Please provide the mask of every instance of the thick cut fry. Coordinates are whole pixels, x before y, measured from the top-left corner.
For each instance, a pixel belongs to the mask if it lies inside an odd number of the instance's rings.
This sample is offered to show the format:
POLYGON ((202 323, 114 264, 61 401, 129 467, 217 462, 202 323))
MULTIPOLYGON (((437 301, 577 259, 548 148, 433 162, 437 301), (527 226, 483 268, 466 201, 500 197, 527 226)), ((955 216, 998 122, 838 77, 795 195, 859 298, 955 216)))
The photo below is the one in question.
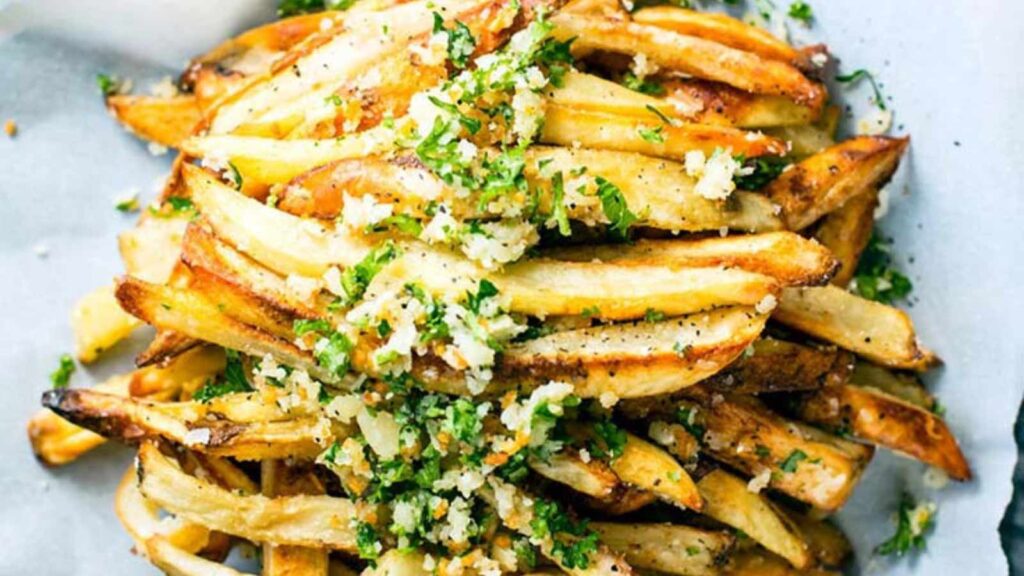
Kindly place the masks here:
POLYGON ((885 368, 866 362, 856 362, 849 379, 849 384, 857 386, 874 388, 891 395, 929 411, 934 411, 936 407, 936 399, 923 385, 915 375, 893 372, 885 368))
POLYGON ((105 436, 132 443, 145 439, 161 437, 204 453, 228 456, 244 460, 289 457, 314 457, 323 450, 316 440, 327 440, 334 435, 329 428, 317 423, 316 418, 299 418, 287 421, 242 423, 220 418, 189 418, 173 410, 173 403, 166 411, 158 403, 77 389, 48 390, 43 396, 43 404, 68 420, 105 436))
POLYGON ((585 462, 577 454, 559 453, 544 459, 537 458, 531 459, 529 463, 531 470, 548 479, 565 485, 580 493, 596 498, 604 499, 610 496, 619 485, 619 478, 606 464, 599 460, 592 460, 585 462))
POLYGON ((164 283, 170 278, 173 270, 179 259, 182 239, 189 221, 188 217, 166 217, 144 216, 135 227, 121 233, 118 238, 119 251, 127 273, 149 282, 164 283))
POLYGON ((551 19, 556 23, 555 36, 563 40, 575 37, 572 47, 575 54, 584 54, 595 51, 602 51, 629 55, 644 54, 651 61, 661 67, 704 79, 722 82, 752 93, 785 96, 816 109, 823 107, 826 96, 824 87, 807 79, 797 68, 777 60, 766 60, 755 54, 741 51, 719 43, 678 33, 655 26, 634 22, 625 23, 594 15, 560 14, 551 19))
MULTIPOLYGON (((552 204, 551 175, 556 173, 571 174, 581 166, 587 167, 587 178, 579 180, 592 189, 592 178, 599 176, 618 186, 632 212, 645 215, 640 226, 677 231, 718 231, 724 227, 747 231, 778 229, 781 225, 770 203, 760 195, 738 191, 732 201, 723 202, 706 199, 694 191, 695 180, 687 176, 681 164, 631 153, 554 147, 532 147, 525 152, 525 176, 541 213, 550 213, 552 204)), ((295 215, 334 218, 341 214, 347 197, 358 198, 371 194, 379 203, 393 204, 395 212, 421 219, 429 218, 430 207, 443 202, 457 220, 495 218, 493 214, 481 208, 477 199, 465 197, 432 173, 409 153, 387 158, 373 157, 337 162, 306 173, 292 182, 283 192, 278 207, 295 215)), ((605 223, 607 219, 597 196, 576 200, 566 207, 568 218, 589 223, 605 223)))
POLYGON ((730 559, 727 565, 721 573, 725 576, 840 576, 840 573, 826 570, 814 569, 795 569, 781 558, 772 554, 754 549, 739 552, 730 559))
MULTIPOLYGON (((73 461, 83 454, 104 443, 105 438, 89 430, 84 429, 62 418, 53 412, 43 409, 33 416, 28 425, 28 436, 35 456, 47 465, 59 466, 73 461)), ((94 391, 110 394, 127 395, 132 375, 117 375, 93 387, 94 391)))
POLYGON ((734 154, 755 157, 768 155, 779 156, 786 152, 785 142, 760 134, 747 132, 733 127, 707 124, 666 124, 659 115, 651 110, 645 120, 584 109, 572 108, 550 102, 546 107, 544 122, 539 140, 548 144, 641 153, 646 155, 680 160, 691 150, 700 150, 710 157, 717 150, 729 150, 734 154), (644 138, 640 129, 659 130, 660 139, 644 138))
POLYGON ((826 129, 814 124, 805 124, 792 126, 767 127, 763 130, 767 135, 777 138, 787 143, 789 150, 786 156, 794 161, 801 161, 836 144, 834 139, 826 129))
POLYGON ((925 409, 873 388, 846 385, 837 387, 827 387, 799 401, 798 415, 806 421, 848 431, 857 437, 905 454, 943 470, 956 480, 965 481, 971 479, 971 472, 955 438, 941 417, 925 409))
POLYGON ((766 549, 784 558, 797 568, 807 568, 813 560, 808 546, 797 529, 784 513, 780 513, 765 496, 749 491, 747 482, 721 469, 715 469, 696 482, 705 503, 702 513, 744 533, 766 549))
POLYGON ((610 467, 623 482, 654 494, 664 500, 680 507, 700 511, 703 507, 701 496, 694 481, 677 460, 660 448, 632 434, 627 433, 627 439, 622 455, 611 460, 610 467))
MULTIPOLYGON (((796 102, 786 97, 751 93, 720 83, 688 79, 669 79, 662 82, 664 96, 656 101, 671 105, 676 116, 681 116, 693 122, 716 125, 729 125, 747 129, 763 129, 805 126, 814 121, 819 113, 816 109, 796 102)), ((783 132, 774 136, 787 141, 783 132)))
POLYGON ((796 524, 803 538, 807 543, 810 550, 820 565, 831 568, 839 568, 852 553, 852 546, 847 538, 840 529, 827 520, 818 520, 813 518, 808 514, 787 510, 786 514, 790 520, 796 524))
POLYGON ((861 254, 869 242, 874 225, 874 213, 878 200, 878 190, 871 189, 850 199, 838 209, 824 217, 813 235, 819 242, 829 249, 841 265, 830 282, 840 288, 848 286, 855 273, 861 254))
POLYGON ((883 185, 897 168, 901 156, 909 144, 909 138, 868 137, 863 136, 851 139, 826 149, 802 161, 786 171, 766 187, 764 191, 770 199, 781 207, 783 216, 788 228, 792 230, 802 230, 823 216, 841 207, 847 200, 883 185))
POLYGON ((114 95, 106 99, 107 108, 121 124, 134 134, 144 139, 166 147, 176 147, 190 135, 203 116, 194 95, 181 95, 170 97, 164 97, 133 95, 114 95))
POLYGON ((596 260, 627 265, 657 264, 672 267, 700 267, 719 266, 742 269, 773 277, 785 285, 812 285, 826 283, 836 264, 828 250, 815 242, 789 232, 768 233, 693 240, 639 240, 629 245, 576 246, 548 251, 543 254, 555 259, 574 261, 591 261, 596 260))
POLYGON ((890 306, 865 299, 833 286, 800 288, 785 288, 772 318, 781 323, 836 345, 883 365, 896 368, 922 370, 939 363, 938 357, 919 344, 911 321, 905 312, 890 306))
POLYGON ((657 497, 652 493, 620 484, 619 488, 611 496, 601 499, 589 498, 584 501, 587 508, 598 511, 609 516, 617 516, 634 512, 657 501, 657 497))
POLYGON ((561 87, 550 85, 543 92, 549 104, 565 109, 584 110, 595 113, 626 117, 630 117, 647 122, 652 121, 652 108, 668 117, 682 118, 697 122, 697 118, 685 114, 688 110, 657 98, 630 89, 611 81, 592 74, 572 71, 565 74, 561 87))
POLYGON ((806 65, 804 55, 793 47, 761 29, 724 14, 709 13, 669 6, 656 6, 640 9, 631 16, 635 22, 657 26, 686 35, 698 37, 740 50, 754 53, 764 58, 783 61, 795 64, 806 65))
POLYGON ((147 556, 153 564, 170 576, 247 576, 246 574, 219 563, 208 560, 201 557, 184 551, 174 545, 164 537, 154 536, 146 540, 144 549, 147 556))
POLYGON ((761 338, 754 343, 752 349, 725 370, 701 383, 703 387, 716 391, 744 394, 759 394, 790 391, 805 391, 816 390, 827 385, 844 383, 849 378, 854 362, 852 355, 832 348, 812 347, 772 338, 761 338))
POLYGON ((672 574, 688 576, 711 576, 719 573, 717 568, 724 563, 734 543, 734 538, 726 533, 699 529, 687 526, 667 524, 625 524, 594 522, 589 525, 600 535, 601 541, 615 551, 624 555, 627 562, 636 567, 672 574))
POLYGON ((132 373, 129 388, 130 396, 147 398, 155 400, 170 400, 180 394, 190 394, 224 369, 225 365, 225 355, 224 350, 213 346, 198 346, 182 353, 170 361, 159 366, 153 366, 137 370, 132 373))
MULTIPOLYGON (((289 546, 279 546, 272 543, 263 543, 263 576, 328 576, 328 552, 323 549, 289 546)), ((269 497, 288 496, 305 493, 322 494, 323 490, 318 481, 305 474, 298 476, 290 470, 286 464, 279 460, 262 460, 261 465, 261 486, 262 494, 269 497), (320 489, 315 491, 303 490, 312 486, 320 489)))
POLYGON ((76 304, 71 315, 71 322, 75 338, 76 357, 83 363, 90 363, 96 360, 101 353, 129 335, 140 325, 137 319, 123 311, 114 296, 114 285, 107 285, 95 290, 81 298, 76 304))
POLYGON ((273 542, 278 544, 325 548, 355 552, 356 538, 350 522, 356 515, 355 505, 346 499, 324 496, 299 495, 270 498, 259 495, 240 495, 186 474, 153 444, 145 443, 140 446, 137 464, 140 489, 146 498, 178 516, 210 528, 259 542, 273 542))

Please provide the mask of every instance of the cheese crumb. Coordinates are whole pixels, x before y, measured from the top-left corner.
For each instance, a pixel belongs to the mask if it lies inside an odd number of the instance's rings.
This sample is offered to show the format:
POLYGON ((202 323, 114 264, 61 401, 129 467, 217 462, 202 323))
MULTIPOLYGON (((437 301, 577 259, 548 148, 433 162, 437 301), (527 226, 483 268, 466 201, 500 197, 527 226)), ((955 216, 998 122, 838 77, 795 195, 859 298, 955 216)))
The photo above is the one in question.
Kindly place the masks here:
POLYGON ((393 204, 387 203, 379 203, 371 193, 358 197, 353 197, 345 194, 343 198, 343 205, 342 220, 345 226, 354 231, 362 232, 366 227, 374 225, 391 216, 394 208, 393 204))
POLYGON ((893 114, 891 110, 883 110, 875 108, 871 111, 860 118, 857 124, 857 135, 875 136, 884 134, 891 129, 893 120, 893 114))
POLYGON ((211 438, 211 430, 208 428, 195 428, 186 433, 183 439, 183 443, 187 446, 208 445, 211 438))
POLYGON ((605 391, 600 394, 599 399, 600 404, 605 408, 611 408, 615 406, 619 401, 619 397, 614 393, 609 391, 605 391))
POLYGON ((747 487, 748 491, 755 494, 759 494, 762 490, 768 486, 771 478, 771 468, 764 468, 748 482, 747 487))
POLYGON ((767 314, 773 311, 777 304, 777 299, 775 295, 771 294, 767 294, 756 304, 755 309, 758 314, 767 314))

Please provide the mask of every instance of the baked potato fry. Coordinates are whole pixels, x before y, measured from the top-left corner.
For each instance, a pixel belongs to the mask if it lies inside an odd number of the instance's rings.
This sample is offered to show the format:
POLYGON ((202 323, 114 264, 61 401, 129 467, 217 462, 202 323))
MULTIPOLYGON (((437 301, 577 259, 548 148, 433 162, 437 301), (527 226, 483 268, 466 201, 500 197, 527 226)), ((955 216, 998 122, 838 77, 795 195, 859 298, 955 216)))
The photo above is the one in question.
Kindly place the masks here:
POLYGON ((327 496, 304 495, 270 498, 260 495, 241 495, 184 473, 175 462, 163 455, 154 443, 142 443, 137 462, 140 491, 147 499, 179 517, 216 530, 259 542, 273 542, 278 544, 325 548, 348 551, 356 551, 355 533, 350 527, 350 521, 356 514, 355 506, 349 500, 327 496))
POLYGON ((837 429, 847 430, 856 437, 899 452, 943 470, 956 480, 965 481, 971 479, 971 472, 954 436, 942 418, 932 412, 874 388, 850 385, 827 387, 802 399, 798 405, 797 413, 802 420, 837 429))
POLYGON ((740 551, 731 557, 727 565, 721 573, 725 576, 840 576, 839 572, 813 568, 805 569, 796 569, 781 558, 775 555, 755 549, 740 551))
POLYGON ((623 524, 603 522, 594 522, 589 525, 600 535, 601 541, 614 551, 623 555, 628 562, 635 567, 670 574, 689 576, 710 576, 719 573, 719 568, 725 561, 734 543, 734 538, 729 534, 680 525, 666 524, 623 524))
POLYGON ((223 564, 209 560, 187 552, 174 545, 167 539, 161 536, 153 536, 145 541, 144 546, 145 555, 154 565, 169 576, 247 576, 247 574, 238 571, 223 564))
POLYGON ((903 153, 909 144, 909 138, 897 138, 861 136, 837 144, 805 159, 784 172, 764 189, 764 193, 781 208, 787 227, 792 230, 802 230, 824 216, 839 208, 850 199, 882 185, 892 176, 903 153))
POLYGON ((895 372, 868 362, 861 361, 856 363, 850 376, 848 384, 868 388, 873 388, 929 411, 934 411, 936 407, 936 399, 922 384, 916 375, 895 372))
POLYGON ((114 297, 114 285, 106 285, 95 290, 79 299, 71 313, 71 323, 75 338, 76 357, 83 363, 90 363, 96 360, 100 354, 131 334, 140 324, 137 319, 123 311, 114 297))
MULTIPOLYGON (((807 105, 798 103, 786 97, 751 93, 720 83, 691 79, 670 78, 660 81, 665 95, 655 101, 671 105, 676 116, 681 116, 691 121, 704 124, 733 126, 748 129, 770 129, 806 126, 818 119, 820 111, 807 105)), ((784 141, 788 140, 785 131, 773 135, 784 141)))
POLYGON ((160 217, 147 215, 142 217, 134 227, 123 232, 118 237, 119 251, 127 273, 144 280, 156 283, 166 283, 171 276, 172 272, 180 257, 182 239, 189 221, 188 217, 182 216, 160 217))
POLYGON ((610 466, 619 479, 632 486, 650 492, 663 500, 682 508, 699 511, 703 509, 703 501, 696 485, 688 473, 678 461, 661 448, 628 432, 623 454, 611 460, 610 466))
POLYGON ((754 342, 751 349, 726 369, 701 383, 703 387, 718 392, 730 392, 742 394, 759 394, 790 391, 812 391, 829 385, 845 383, 849 377, 854 364, 854 358, 848 353, 839 351, 834 348, 812 347, 768 337, 764 337, 754 342))
POLYGON ((848 350, 879 364, 894 368, 922 370, 939 363, 939 358, 919 344, 910 318, 905 312, 890 306, 865 299, 833 286, 815 287, 784 288, 778 306, 772 314, 773 319, 785 325, 848 350))
POLYGON ((706 39, 739 50, 756 54, 763 58, 782 61, 801 66, 807 66, 806 57, 799 51, 766 31, 723 14, 706 13, 672 6, 654 6, 641 9, 632 14, 633 21, 643 24, 653 25, 686 35, 706 39))
MULTIPOLYGON (((525 152, 525 176, 541 213, 550 213, 552 204, 551 175, 559 172, 570 174, 586 165, 588 174, 600 176, 618 187, 631 211, 645 215, 641 225, 652 228, 677 231, 717 231, 724 227, 746 231, 773 230, 782 227, 770 203, 760 195, 737 191, 732 201, 722 202, 707 199, 694 192, 695 181, 686 175, 682 165, 672 161, 660 160, 633 153, 556 147, 532 147, 525 152)), ((338 162, 313 170, 292 181, 282 194, 277 207, 292 214, 320 218, 335 218, 342 213, 346 196, 356 198, 371 194, 378 202, 393 204, 396 213, 427 220, 430 206, 443 202, 457 220, 493 218, 493 214, 481 209, 478 202, 464 197, 433 174, 411 155, 405 154, 389 158, 371 157, 338 162)), ((577 221, 603 223, 607 220, 599 202, 580 202, 567 206, 567 217, 577 221)))
POLYGON ((814 233, 814 237, 830 251, 841 265, 830 282, 836 286, 844 288, 849 285, 854 276, 860 257, 870 240, 874 225, 874 212, 878 202, 878 191, 870 189, 864 193, 854 196, 839 208, 824 217, 814 233))
POLYGON ((826 519, 818 520, 813 518, 808 514, 787 510, 786 515, 798 528, 801 535, 806 542, 811 552, 821 566, 838 569, 853 552, 850 542, 841 530, 826 519))
MULTIPOLYGON (((263 543, 263 576, 328 576, 328 550, 316 548, 289 546, 279 546, 272 543, 263 543)), ((261 493, 266 497, 289 496, 305 493, 316 494, 324 494, 323 486, 307 472, 292 471, 282 460, 262 460, 261 465, 261 493)))
POLYGON ((754 493, 748 489, 748 483, 722 469, 715 469, 697 481, 697 487, 705 503, 701 513, 744 533, 766 549, 784 558, 795 568, 808 568, 814 560, 807 544, 799 531, 784 513, 780 513, 764 495, 754 493))
POLYGON ((528 462, 531 470, 543 477, 567 486, 580 493, 599 499, 605 499, 612 495, 619 485, 619 479, 606 463, 596 460, 583 461, 578 454, 560 453, 551 455, 548 459, 534 458, 528 462))
POLYGON ((160 437, 208 454, 228 456, 243 460, 254 460, 292 456, 313 458, 323 449, 316 441, 332 437, 331 431, 310 418, 271 422, 256 422, 242 423, 220 418, 208 418, 193 420, 174 413, 173 409, 163 410, 160 403, 77 389, 50 390, 44 396, 44 405, 68 420, 105 436, 132 443, 145 439, 160 437))
MULTIPOLYGON (((104 443, 106 438, 72 423, 49 410, 43 409, 36 413, 30 420, 27 427, 28 436, 34 453, 38 459, 50 466, 59 466, 73 461, 83 454, 104 443)), ((116 375, 93 387, 94 391, 109 394, 127 395, 132 375, 116 375)))
POLYGON ((206 546, 210 540, 211 532, 208 528, 172 517, 160 518, 157 506, 145 498, 139 490, 135 467, 131 466, 124 474, 115 493, 115 513, 141 553, 146 554, 146 541, 155 536, 165 538, 167 542, 186 553, 198 552, 206 546))
POLYGON ((202 118, 202 113, 194 95, 180 95, 169 97, 134 95, 115 95, 107 98, 106 103, 108 109, 114 117, 132 133, 148 141, 167 147, 176 148, 191 134, 202 118))
POLYGON ((648 59, 660 67, 703 79, 721 82, 752 93, 785 96, 815 109, 821 109, 827 95, 823 86, 808 79, 794 66, 775 60, 767 60, 753 53, 741 51, 719 43, 667 30, 658 26, 636 22, 620 22, 607 17, 579 14, 558 14, 551 19, 556 25, 555 36, 562 40, 576 38, 572 46, 575 55, 583 55, 595 51, 601 51, 628 55, 645 54, 648 59))
POLYGON ((625 265, 644 265, 655 264, 679 268, 720 266, 738 268, 772 277, 785 285, 815 285, 825 283, 831 276, 836 264, 828 250, 815 242, 789 232, 771 232, 694 240, 639 240, 629 245, 592 245, 558 248, 543 252, 545 256, 560 260, 580 262, 597 260, 625 265))

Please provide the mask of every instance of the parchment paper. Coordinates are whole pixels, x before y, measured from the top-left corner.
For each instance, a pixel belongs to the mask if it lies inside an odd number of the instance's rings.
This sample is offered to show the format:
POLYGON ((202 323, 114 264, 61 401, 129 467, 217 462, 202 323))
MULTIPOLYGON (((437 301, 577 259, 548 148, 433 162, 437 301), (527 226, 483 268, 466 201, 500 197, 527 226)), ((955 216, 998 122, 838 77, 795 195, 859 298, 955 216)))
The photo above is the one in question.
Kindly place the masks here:
MULTIPOLYGON (((898 258, 915 282, 911 313, 925 342, 940 353, 947 363, 930 378, 977 476, 974 482, 935 493, 919 486, 923 466, 881 451, 840 519, 857 546, 858 560, 852 573, 994 575, 1008 572, 996 530, 1011 492, 1011 471, 1017 455, 1011 432, 1024 387, 1024 338, 1020 283, 1024 281, 1021 184, 1024 180, 1021 101, 1024 93, 1017 56, 1024 52, 1024 3, 1010 2, 844 0, 814 3, 816 24, 798 35, 828 42, 846 73, 861 67, 875 72, 896 113, 896 132, 914 135, 910 155, 892 187, 892 206, 881 227, 896 238, 898 258), (890 516, 904 487, 939 504, 937 527, 924 554, 895 563, 872 559, 871 549, 892 532, 890 516)), ((34 461, 23 432, 61 352, 73 349, 67 314, 76 298, 120 273, 114 236, 133 221, 114 210, 114 199, 137 187, 149 202, 156 179, 167 171, 171 156, 155 157, 107 116, 94 81, 98 71, 133 78, 138 92, 165 75, 178 73, 187 58, 252 25, 274 17, 270 2, 180 0, 100 0, 0 2, 0 120, 15 119, 20 131, 13 140, 0 135, 0 311, 0 362, 4 383, 0 419, 0 574, 82 575, 155 573, 147 563, 129 554, 130 543, 112 512, 112 493, 131 453, 108 445, 61 470, 46 470, 34 461)), ((142 334, 74 376, 73 385, 85 385, 126 367, 147 336, 142 334)), ((867 89, 840 92, 856 113, 867 108, 867 89)))

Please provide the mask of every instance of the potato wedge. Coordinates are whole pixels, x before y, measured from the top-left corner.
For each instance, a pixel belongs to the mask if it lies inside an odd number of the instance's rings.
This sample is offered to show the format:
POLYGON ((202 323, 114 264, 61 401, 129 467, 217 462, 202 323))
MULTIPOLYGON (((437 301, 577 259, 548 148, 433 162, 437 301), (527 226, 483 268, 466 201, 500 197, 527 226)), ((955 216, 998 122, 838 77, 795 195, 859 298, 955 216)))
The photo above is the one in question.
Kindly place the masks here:
POLYGON ((924 386, 915 375, 903 373, 897 373, 885 368, 866 362, 856 362, 849 379, 849 384, 862 387, 877 389, 929 411, 934 411, 936 407, 936 399, 924 386))
MULTIPOLYGON (((566 175, 572 189, 577 181, 569 176, 582 166, 587 168, 588 177, 577 180, 593 191, 592 177, 599 176, 616 185, 633 213, 645 215, 639 225, 663 230, 684 231, 720 230, 724 227, 745 231, 770 230, 782 227, 772 207, 762 196, 737 191, 734 198, 725 202, 709 200, 694 192, 695 181, 686 175, 681 164, 630 153, 600 150, 537 146, 526 150, 524 173, 541 213, 550 213, 552 200, 550 175, 560 172, 566 175)), ((292 181, 282 194, 277 207, 295 215, 322 218, 334 218, 341 214, 346 196, 357 198, 371 194, 378 202, 394 204, 394 212, 425 220, 429 218, 428 208, 443 202, 457 220, 494 218, 494 214, 482 210, 477 199, 464 197, 429 171, 410 153, 387 158, 373 157, 341 161, 313 170, 292 181)), ((607 219, 599 201, 594 197, 592 202, 576 201, 567 206, 568 218, 587 223, 606 223, 607 219)))
MULTIPOLYGON (((720 83, 689 79, 670 78, 660 81, 665 94, 655 101, 671 105, 675 115, 684 117, 694 122, 715 125, 727 125, 748 129, 770 129, 805 126, 815 121, 821 111, 810 106, 798 103, 786 97, 751 93, 720 83)), ((772 134, 784 141, 788 140, 784 132, 772 134)))
POLYGON ((781 208, 787 227, 792 230, 802 230, 827 214, 841 207, 847 200, 884 184, 897 168, 901 156, 909 144, 909 138, 897 138, 861 136, 848 140, 826 149, 804 160, 785 171, 764 189, 764 193, 781 208))
POLYGON ((965 481, 971 478, 969 466, 952 433, 941 417, 929 411, 874 388, 847 385, 836 387, 828 387, 802 399, 798 405, 797 413, 803 420, 832 428, 845 430, 857 437, 872 443, 889 448, 946 471, 953 479, 965 481))
POLYGON ((831 251, 840 264, 839 268, 831 281, 833 285, 843 288, 848 286, 854 275, 861 255, 870 240, 874 225, 874 212, 878 202, 878 190, 871 189, 850 199, 839 208, 824 217, 814 233, 814 237, 831 251))
POLYGON ((715 469, 697 481, 698 490, 705 503, 702 513, 744 533, 766 549, 784 558, 796 568, 808 568, 814 560, 807 544, 800 532, 784 513, 780 513, 766 497, 749 491, 747 482, 721 469, 715 469))
POLYGON ((753 549, 739 552, 732 557, 727 565, 721 573, 725 576, 840 576, 839 572, 816 569, 796 569, 781 558, 770 553, 753 549))
POLYGON ((801 161, 836 144, 835 140, 826 129, 814 124, 804 124, 806 125, 771 127, 764 128, 765 134, 779 139, 787 143, 788 149, 787 157, 795 161, 801 161))
POLYGON ((140 491, 146 498, 177 516, 219 531, 260 542, 356 551, 355 533, 350 527, 350 521, 356 514, 355 506, 348 500, 334 497, 301 495, 270 498, 260 495, 241 495, 184 473, 172 460, 162 454, 154 443, 142 443, 137 462, 140 491))
POLYGON ((728 150, 733 154, 754 157, 769 155, 780 156, 786 152, 786 145, 780 140, 760 134, 747 132, 733 127, 707 124, 668 124, 651 110, 646 119, 641 119, 548 103, 545 112, 545 119, 540 135, 540 142, 567 147, 580 147, 640 153, 650 156, 681 160, 688 151, 700 150, 709 156, 719 149, 728 150), (644 138, 640 129, 655 130, 660 128, 660 139, 644 138))
POLYGON ((167 147, 176 148, 191 134, 202 118, 202 113, 194 95, 183 94, 171 97, 164 97, 137 95, 114 95, 106 99, 107 108, 116 119, 132 133, 148 141, 167 147))
POLYGON ((939 363, 938 357, 919 344, 910 317, 899 309, 865 299, 833 286, 799 288, 785 288, 772 317, 778 322, 848 350, 879 364, 896 368, 922 370, 939 363))
POLYGON ((854 364, 854 358, 848 353, 831 348, 811 347, 773 338, 765 337, 754 342, 751 349, 724 371, 702 382, 703 387, 718 392, 730 392, 742 394, 758 394, 791 391, 807 391, 816 390, 828 385, 845 383, 849 377, 854 364))
POLYGON ((710 576, 719 573, 718 568, 726 560, 735 540, 728 533, 705 530, 682 525, 664 524, 622 524, 603 522, 594 522, 589 525, 600 535, 601 541, 614 551, 624 555, 627 562, 636 567, 671 574, 690 576, 710 576))
POLYGON ((803 66, 807 64, 802 53, 768 32, 724 14, 709 13, 670 6, 654 6, 641 9, 632 14, 633 21, 643 24, 653 25, 686 35, 706 39, 739 50, 756 54, 763 58, 781 61, 803 66))
POLYGON ((584 500, 586 508, 598 511, 602 514, 609 516, 618 516, 634 512, 655 502, 659 499, 652 493, 624 485, 620 485, 618 490, 608 497, 599 499, 595 498, 588 498, 584 500))
POLYGON ((652 121, 653 108, 667 117, 690 120, 698 123, 697 117, 686 115, 687 109, 651 96, 632 90, 614 82, 596 75, 577 71, 571 71, 565 74, 561 87, 550 85, 543 90, 548 104, 564 109, 583 110, 594 113, 622 117, 630 117, 647 122, 652 121))
POLYGON ((682 508, 699 511, 703 509, 703 501, 693 480, 679 462, 661 448, 628 432, 627 439, 622 455, 611 460, 609 465, 620 480, 637 488, 648 491, 663 500, 682 508))
POLYGON ((76 356, 82 363, 90 363, 96 360, 100 354, 131 334, 140 324, 137 319, 122 310, 115 297, 113 285, 106 285, 95 290, 84 296, 76 303, 71 315, 71 323, 75 339, 76 356))
POLYGON ((331 431, 318 424, 315 418, 296 419, 287 421, 239 423, 228 420, 211 418, 192 420, 162 409, 160 403, 122 397, 81 389, 48 390, 43 396, 43 404, 69 421, 90 429, 104 436, 132 443, 145 439, 161 437, 202 452, 248 460, 294 456, 311 458, 323 451, 317 441, 331 438, 331 431))
POLYGON ((567 486, 580 493, 599 499, 605 499, 612 495, 619 485, 619 479, 606 463, 598 460, 583 461, 578 454, 560 453, 551 455, 548 459, 535 458, 530 460, 529 465, 531 470, 543 477, 567 486))
POLYGON ((671 31, 657 26, 635 22, 622 23, 606 17, 578 14, 560 14, 551 19, 556 25, 554 35, 560 39, 576 38, 572 46, 574 54, 581 55, 595 51, 601 51, 629 55, 642 54, 659 67, 687 74, 698 78, 722 82, 752 93, 784 96, 817 109, 821 108, 827 95, 824 87, 807 79, 797 68, 776 60, 767 60, 753 53, 741 51, 719 43, 671 31))
POLYGON ((802 537, 807 543, 811 552, 821 566, 832 568, 840 568, 853 552, 852 545, 840 529, 826 519, 814 519, 808 514, 787 510, 786 515, 798 528, 802 537))
POLYGON ((815 242, 789 232, 771 232, 759 234, 742 235, 694 240, 640 240, 628 245, 605 245, 575 246, 547 251, 542 254, 555 259, 581 262, 598 260, 626 265, 657 264, 673 267, 697 267, 720 266, 743 269, 773 277, 785 285, 814 285, 826 282, 836 265, 829 251, 815 242))

